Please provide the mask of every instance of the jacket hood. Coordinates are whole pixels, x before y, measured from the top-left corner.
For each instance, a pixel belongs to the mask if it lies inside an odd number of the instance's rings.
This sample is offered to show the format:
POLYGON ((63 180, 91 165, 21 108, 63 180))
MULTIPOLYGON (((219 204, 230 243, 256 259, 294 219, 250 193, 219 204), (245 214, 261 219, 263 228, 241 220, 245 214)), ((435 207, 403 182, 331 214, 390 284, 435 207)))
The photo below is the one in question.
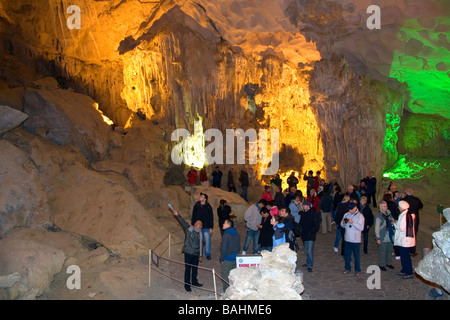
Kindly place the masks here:
POLYGON ((236 229, 233 227, 231 228, 229 228, 224 231, 224 233, 228 233, 232 235, 233 235, 233 236, 238 234, 236 229))

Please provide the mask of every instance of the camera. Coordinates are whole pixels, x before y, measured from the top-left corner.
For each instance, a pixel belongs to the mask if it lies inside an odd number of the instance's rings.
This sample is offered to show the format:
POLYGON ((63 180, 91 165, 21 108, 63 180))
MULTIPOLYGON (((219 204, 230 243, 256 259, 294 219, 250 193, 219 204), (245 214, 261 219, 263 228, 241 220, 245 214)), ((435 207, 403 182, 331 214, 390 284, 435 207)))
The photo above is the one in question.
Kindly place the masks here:
POLYGON ((349 218, 348 220, 348 218, 345 218, 343 219, 344 223, 348 223, 349 218))

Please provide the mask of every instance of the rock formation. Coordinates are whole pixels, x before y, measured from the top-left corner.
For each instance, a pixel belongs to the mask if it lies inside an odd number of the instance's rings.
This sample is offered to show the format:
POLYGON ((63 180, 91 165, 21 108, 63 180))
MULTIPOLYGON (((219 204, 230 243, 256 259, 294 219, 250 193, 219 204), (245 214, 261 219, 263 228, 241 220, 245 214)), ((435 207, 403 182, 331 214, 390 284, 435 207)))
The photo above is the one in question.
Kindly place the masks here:
POLYGON ((230 286, 225 292, 222 298, 233 300, 301 300, 300 294, 304 291, 301 276, 295 272, 297 259, 297 254, 289 248, 289 244, 282 244, 275 247, 272 252, 265 250, 261 252, 262 258, 259 267, 237 268, 232 270, 229 276, 230 286))
POLYGON ((22 112, 10 107, 0 105, 0 136, 5 133, 17 127, 23 123, 28 117, 28 115, 22 112))
POLYGON ((443 213, 447 221, 442 227, 440 231, 433 233, 433 248, 419 263, 415 271, 417 273, 425 279, 438 285, 448 292, 450 292, 450 218, 450 208, 445 208, 443 213))

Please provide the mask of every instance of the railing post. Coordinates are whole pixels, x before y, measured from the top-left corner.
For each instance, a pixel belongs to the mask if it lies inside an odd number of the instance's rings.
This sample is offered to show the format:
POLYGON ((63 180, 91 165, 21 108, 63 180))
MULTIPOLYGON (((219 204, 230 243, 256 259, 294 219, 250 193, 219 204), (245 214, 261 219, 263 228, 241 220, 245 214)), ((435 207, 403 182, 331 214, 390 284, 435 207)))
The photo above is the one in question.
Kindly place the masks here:
POLYGON ((151 270, 152 256, 152 252, 150 248, 149 250, 149 279, 148 277, 149 283, 149 288, 151 285, 151 270))
POLYGON ((215 300, 217 300, 217 291, 216 284, 215 275, 215 271, 213 267, 212 271, 213 277, 214 290, 215 296, 215 300))

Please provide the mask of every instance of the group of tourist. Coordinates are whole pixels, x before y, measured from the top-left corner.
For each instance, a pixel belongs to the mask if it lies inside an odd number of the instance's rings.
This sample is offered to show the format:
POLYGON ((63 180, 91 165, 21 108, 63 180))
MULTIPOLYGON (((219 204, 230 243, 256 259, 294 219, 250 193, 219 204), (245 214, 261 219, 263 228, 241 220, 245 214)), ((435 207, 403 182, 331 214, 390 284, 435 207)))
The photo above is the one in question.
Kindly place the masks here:
MULTIPOLYGON (((197 170, 193 167, 191 167, 187 174, 188 184, 190 186, 194 186, 199 184, 205 186, 209 186, 209 178, 205 167, 202 168, 198 174, 197 170)), ((241 197, 246 201, 248 201, 248 194, 249 180, 248 171, 245 167, 244 169, 242 169, 238 178, 242 190, 241 197)), ((217 165, 211 175, 212 186, 218 188, 222 188, 222 179, 223 173, 217 165)), ((226 189, 230 192, 237 192, 234 176, 234 172, 233 168, 230 168, 227 174, 227 180, 226 189)))
MULTIPOLYGON (((282 192, 280 175, 275 175, 271 181, 276 193, 272 197, 271 186, 266 186, 259 201, 249 206, 244 215, 246 232, 241 254, 245 255, 253 241, 253 254, 257 254, 264 250, 270 251, 276 246, 287 242, 292 250, 299 250, 297 239, 301 239, 305 248, 306 262, 303 266, 312 273, 314 261, 314 245, 317 233, 321 229, 323 234, 332 233, 332 226, 336 225, 336 236, 334 242, 334 251, 338 253, 341 242, 341 254, 344 258, 344 275, 351 272, 351 261, 353 256, 355 276, 360 275, 360 248, 362 243, 364 253, 368 252, 369 230, 374 226, 373 236, 378 246, 379 266, 381 270, 394 269, 391 260, 392 251, 401 262, 402 268, 397 274, 406 279, 413 277, 411 255, 415 255, 415 245, 419 222, 419 210, 424 206, 409 187, 404 194, 397 191, 395 183, 391 183, 377 207, 375 194, 376 190, 376 179, 372 172, 360 181, 360 186, 349 185, 344 193, 336 181, 326 182, 320 178, 320 172, 316 172, 316 176, 310 171, 305 173, 303 179, 307 181, 307 195, 306 199, 297 187, 299 180, 293 172, 287 179, 288 189, 282 192), (374 215, 370 206, 378 209, 378 213, 374 215)), ((199 286, 196 268, 204 253, 207 259, 211 259, 211 239, 214 217, 213 208, 208 202, 208 196, 202 192, 194 207, 190 226, 176 211, 173 211, 186 230, 186 241, 183 249, 186 265, 185 276, 186 290, 190 292, 190 285, 199 286)), ((222 277, 228 282, 228 274, 236 265, 236 258, 241 249, 241 239, 230 216, 232 209, 223 198, 217 210, 220 233, 222 237, 221 248, 222 277)), ((225 283, 224 290, 229 286, 225 283)))
MULTIPOLYGON (((200 185, 206 186, 209 186, 209 180, 210 180, 206 171, 206 167, 202 168, 198 174, 197 170, 193 167, 191 167, 187 174, 187 177, 189 186, 193 186, 198 184, 199 181, 200 185)), ((218 188, 222 187, 221 186, 222 176, 223 174, 219 166, 216 166, 214 171, 213 171, 211 175, 212 177, 212 186, 218 188)))

